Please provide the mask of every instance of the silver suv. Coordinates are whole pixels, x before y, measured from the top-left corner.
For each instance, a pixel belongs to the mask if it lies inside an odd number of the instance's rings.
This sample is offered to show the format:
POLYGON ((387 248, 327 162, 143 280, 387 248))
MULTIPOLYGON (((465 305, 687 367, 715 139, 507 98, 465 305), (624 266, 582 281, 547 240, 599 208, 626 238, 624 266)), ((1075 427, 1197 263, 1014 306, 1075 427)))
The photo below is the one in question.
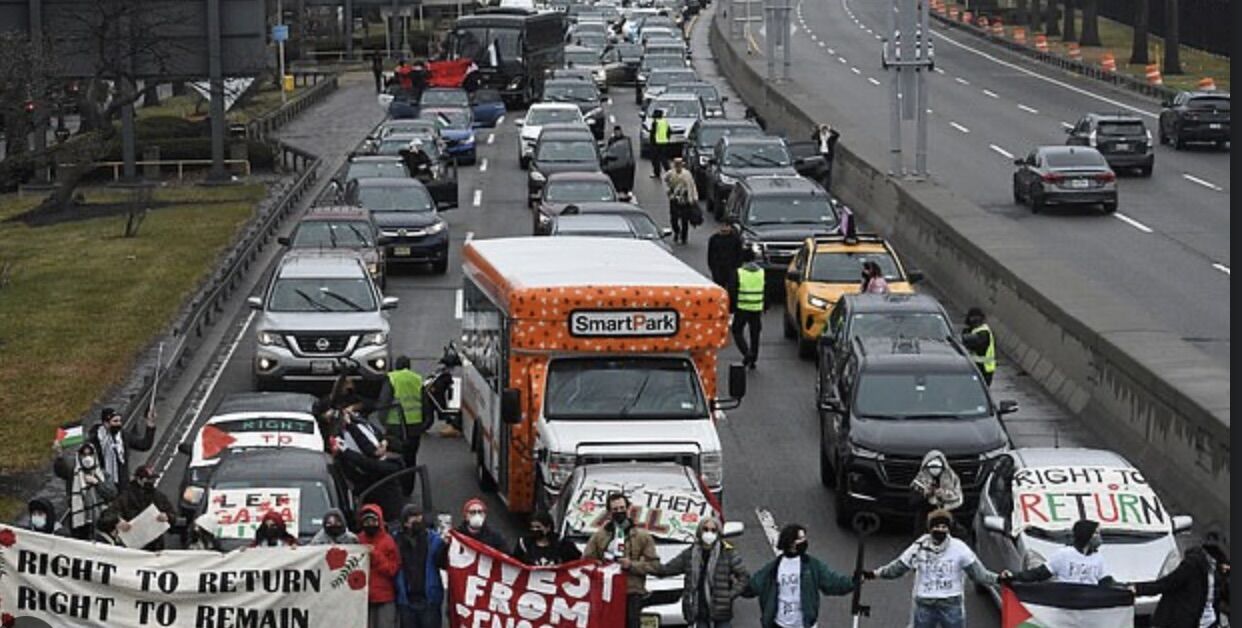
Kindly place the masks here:
POLYGON ((259 311, 255 328, 256 348, 253 367, 255 389, 262 390, 284 383, 331 382, 347 364, 354 368, 357 378, 376 381, 384 377, 390 363, 388 310, 397 308, 397 297, 384 297, 372 279, 363 258, 354 251, 290 250, 279 262, 262 296, 249 298, 250 307, 259 311))

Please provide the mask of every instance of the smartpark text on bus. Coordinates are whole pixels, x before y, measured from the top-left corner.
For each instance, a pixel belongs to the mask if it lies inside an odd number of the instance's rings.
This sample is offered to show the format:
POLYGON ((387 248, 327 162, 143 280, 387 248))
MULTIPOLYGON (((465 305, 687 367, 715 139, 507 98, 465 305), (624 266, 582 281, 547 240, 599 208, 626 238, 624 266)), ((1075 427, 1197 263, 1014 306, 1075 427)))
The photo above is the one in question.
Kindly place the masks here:
POLYGON ((678 259, 649 241, 584 237, 545 238, 527 237, 470 241, 464 248, 462 427, 474 454, 481 487, 497 490, 512 512, 528 512, 552 504, 576 465, 610 461, 674 461, 696 469, 706 489, 720 498, 723 487, 723 457, 715 423, 724 410, 736 407, 745 393, 745 374, 740 364, 728 367, 729 398, 717 399, 717 353, 727 342, 729 316, 727 292, 678 259))

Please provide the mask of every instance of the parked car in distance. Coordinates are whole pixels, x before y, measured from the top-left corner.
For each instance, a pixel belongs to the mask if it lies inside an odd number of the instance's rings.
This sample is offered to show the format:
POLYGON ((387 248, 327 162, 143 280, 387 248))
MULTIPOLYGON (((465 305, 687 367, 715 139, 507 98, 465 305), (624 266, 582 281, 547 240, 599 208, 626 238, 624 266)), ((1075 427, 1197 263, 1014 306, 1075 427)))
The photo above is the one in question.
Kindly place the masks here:
POLYGON ((1109 114, 1091 113, 1082 117, 1075 126, 1066 129, 1067 145, 1088 146, 1095 148, 1104 156, 1109 166, 1115 170, 1126 168, 1137 169, 1145 177, 1151 176, 1154 163, 1154 147, 1151 134, 1146 128, 1143 118, 1135 114, 1113 113, 1109 114))
POLYGON ((542 190, 540 200, 533 210, 532 232, 536 235, 546 234, 552 217, 560 214, 567 205, 591 202, 610 202, 618 200, 617 193, 610 178, 602 172, 559 172, 550 175, 542 190))
POLYGON ((640 155, 648 155, 650 150, 650 136, 654 123, 655 112, 659 111, 669 122, 669 140, 666 148, 669 152, 670 158, 681 153, 689 128, 696 122, 706 117, 702 100, 694 94, 665 94, 652 99, 641 113, 640 155))
POLYGON ((414 179, 353 179, 347 186, 344 197, 346 203, 364 208, 369 211, 380 231, 386 265, 430 264, 435 275, 447 273, 450 238, 449 225, 439 214, 431 194, 422 183, 414 179))
POLYGON ((546 127, 540 135, 528 171, 528 199, 532 206, 541 196, 543 186, 552 174, 560 172, 602 172, 599 148, 592 134, 580 127, 566 125, 569 127, 553 129, 546 127))
POLYGON ((765 133, 754 121, 718 118, 706 118, 693 124, 687 134, 687 138, 683 148, 683 156, 687 167, 694 177, 701 196, 705 194, 707 188, 706 176, 715 144, 723 136, 761 136, 765 133))
POLYGON ((706 200, 708 210, 720 221, 724 218, 726 205, 735 186, 746 177, 762 175, 798 175, 788 148, 781 137, 765 136, 723 136, 716 143, 708 160, 705 189, 700 189, 700 197, 706 200))
POLYGON ((330 205, 310 207, 288 236, 278 238, 279 243, 292 249, 346 249, 358 252, 366 263, 373 280, 383 289, 386 285, 385 263, 381 247, 379 229, 372 216, 367 210, 351 205, 330 205))
POLYGON ((529 107, 524 118, 515 120, 515 124, 521 128, 519 140, 519 165, 523 170, 528 167, 543 125, 554 123, 576 123, 588 128, 580 109, 575 105, 568 103, 535 103, 529 107))
POLYGON ((1038 213, 1050 205, 1100 205, 1105 213, 1115 213, 1118 203, 1118 191, 1115 174, 1102 154, 1095 148, 1083 146, 1042 146, 1032 150, 1026 157, 1013 160, 1018 170, 1013 174, 1013 197, 1016 204, 1029 204, 1033 213, 1038 213))
POLYGON ((476 136, 474 130, 474 125, 472 109, 468 107, 425 107, 420 110, 419 117, 433 121, 440 127, 440 133, 444 140, 447 155, 458 163, 471 164, 475 163, 477 159, 476 136))
POLYGON ((473 126, 477 128, 494 128, 507 112, 502 96, 498 90, 490 88, 481 88, 470 94, 471 108, 473 119, 473 126))
POLYGON ((422 91, 419 101, 420 109, 428 107, 468 108, 471 106, 469 94, 463 88, 451 88, 429 87, 422 91))
POLYGON ((1158 123, 1159 140, 1161 144, 1171 143, 1176 150, 1181 150, 1190 142, 1213 142, 1219 149, 1231 142, 1230 110, 1230 94, 1216 91, 1197 91, 1195 92, 1180 92, 1173 98, 1164 102, 1158 123))

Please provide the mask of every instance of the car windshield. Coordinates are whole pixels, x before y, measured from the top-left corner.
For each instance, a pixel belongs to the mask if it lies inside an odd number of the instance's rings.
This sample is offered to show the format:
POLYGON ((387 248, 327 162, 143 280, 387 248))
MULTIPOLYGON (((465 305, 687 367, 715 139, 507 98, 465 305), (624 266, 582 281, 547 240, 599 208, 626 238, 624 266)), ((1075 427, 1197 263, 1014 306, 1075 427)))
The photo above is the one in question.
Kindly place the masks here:
POLYGON ((370 283, 364 278, 291 278, 278 279, 273 287, 268 309, 275 312, 352 312, 376 310, 373 292, 370 283))
POLYGON ((859 377, 853 405, 853 413, 866 418, 891 419, 977 418, 989 415, 989 404, 981 377, 976 372, 966 373, 868 373, 859 377))
POLYGON ((655 57, 644 56, 642 64, 646 69, 668 68, 685 67, 685 63, 682 57, 663 55, 655 57))
POLYGON ((623 61, 633 61, 641 59, 643 54, 643 50, 641 46, 636 44, 630 45, 621 45, 616 47, 623 61))
POLYGON ((544 94, 544 100, 554 102, 586 102, 598 100, 598 93, 593 84, 582 82, 572 84, 552 85, 546 86, 544 94))
POLYGON ((864 338, 881 337, 931 338, 938 339, 954 336, 949 324, 940 314, 916 312, 888 312, 886 313, 858 313, 850 318, 850 340, 860 337, 864 338))
POLYGON ((546 191, 546 199, 553 202, 566 203, 601 201, 616 201, 616 196, 611 183, 604 181, 557 181, 548 183, 546 191))
POLYGON ((825 196, 808 196, 794 197, 779 196, 773 197, 753 197, 747 209, 746 222, 750 225, 789 224, 812 224, 832 227, 838 224, 836 212, 825 196))
POLYGON ((1207 110, 1205 111, 1216 110, 1222 112, 1230 112, 1230 99, 1221 97, 1200 97, 1191 99, 1187 103, 1187 108, 1194 110, 1207 110))
POLYGON ((532 109, 528 114, 525 124, 532 126, 540 126, 552 123, 563 123, 578 122, 582 119, 580 110, 576 109, 532 109))
MULTIPOLYGON (((282 480, 275 482, 256 479, 252 481, 222 481, 212 486, 213 490, 239 490, 264 488, 295 489, 299 492, 297 520, 297 537, 313 537, 322 527, 322 518, 325 513, 336 505, 331 497, 329 488, 322 482, 314 480, 282 480)), ((253 539, 252 534, 244 540, 253 539)))
POLYGON ((654 222, 651 218, 645 215, 635 213, 626 216, 632 230, 637 237, 641 239, 656 240, 661 239, 662 235, 661 230, 654 222))
POLYGON ((363 221, 337 221, 316 220, 303 222, 299 225, 293 235, 291 243, 294 248, 336 247, 348 248, 369 247, 374 245, 371 225, 363 221))
POLYGON ((751 167, 767 168, 776 167, 790 167, 792 160, 784 143, 766 143, 764 144, 731 147, 724 155, 723 166, 728 167, 742 168, 751 167))
POLYGON ((444 110, 423 111, 420 115, 425 118, 433 120, 440 129, 464 129, 469 128, 471 124, 470 115, 466 110, 456 109, 444 110))
POLYGON ((469 95, 463 90, 444 90, 430 89, 424 91, 421 96, 419 103, 421 107, 450 105, 453 106, 469 106, 469 95))
POLYGON ((832 283, 857 283, 861 281, 861 274, 864 263, 869 261, 876 262, 880 267, 887 281, 902 281, 895 261, 890 254, 879 252, 858 253, 850 252, 823 252, 815 255, 811 264, 810 281, 832 283))
POLYGON ((603 48, 607 43, 607 38, 604 34, 600 33, 585 32, 575 37, 576 44, 595 50, 597 55, 599 50, 603 48))
POLYGON ((519 42, 521 28, 487 27, 459 28, 454 34, 455 49, 453 51, 456 57, 470 58, 475 60, 480 65, 491 65, 488 49, 493 48, 496 52, 498 59, 502 63, 506 60, 515 59, 521 56, 519 42))
POLYGON ((1045 161, 1048 166, 1054 168, 1086 168, 1103 167, 1107 165, 1102 155, 1096 151, 1088 151, 1079 150, 1075 151, 1051 152, 1045 154, 1045 161))
POLYGON ((762 130, 752 125, 739 125, 735 126, 709 126, 700 128, 698 132, 698 143, 701 148, 705 148, 714 146, 720 138, 728 136, 758 136, 763 134, 762 130))
POLYGON ((685 359, 628 357, 616 359, 604 358, 562 359, 553 360, 548 369, 546 394, 544 402, 546 419, 616 420, 628 418, 639 419, 695 419, 707 416, 707 410, 696 371, 692 363, 685 359))
POLYGON ((664 100, 652 105, 652 112, 659 111, 663 111, 665 117, 672 118, 676 118, 699 117, 701 113, 701 106, 697 100, 664 100))
POLYGON ((391 161, 370 161, 350 162, 345 180, 365 178, 404 178, 409 176, 403 162, 398 160, 391 161))
POLYGON ((572 63, 576 65, 591 66, 600 64, 599 53, 589 50, 578 50, 576 51, 567 51, 565 54, 565 60, 567 64, 572 63))
POLYGON ((720 95, 714 86, 707 84, 696 84, 694 85, 672 85, 669 89, 669 93, 690 93, 698 96, 704 101, 708 103, 720 103, 720 95))
POLYGON ((1142 121, 1113 121, 1107 122, 1101 121, 1098 126, 1098 131, 1100 135, 1111 136, 1125 136, 1144 135, 1146 129, 1142 121))
POLYGON ((408 137, 389 137, 381 140, 375 153, 379 155, 392 156, 399 155, 401 151, 408 149, 412 140, 408 137))
POLYGON ((536 157, 539 161, 550 162, 592 162, 598 159, 594 142, 581 140, 553 140, 540 142, 536 157))
POLYGON ((434 207, 432 198, 426 188, 420 185, 401 186, 371 186, 361 187, 358 192, 358 199, 361 205, 370 211, 433 211, 434 207))
POLYGON ((381 137, 397 133, 434 134, 437 129, 433 122, 414 119, 404 119, 385 123, 381 137))
POLYGON ((695 75, 693 71, 662 71, 660 72, 653 72, 649 78, 648 83, 649 86, 660 86, 694 79, 695 75))

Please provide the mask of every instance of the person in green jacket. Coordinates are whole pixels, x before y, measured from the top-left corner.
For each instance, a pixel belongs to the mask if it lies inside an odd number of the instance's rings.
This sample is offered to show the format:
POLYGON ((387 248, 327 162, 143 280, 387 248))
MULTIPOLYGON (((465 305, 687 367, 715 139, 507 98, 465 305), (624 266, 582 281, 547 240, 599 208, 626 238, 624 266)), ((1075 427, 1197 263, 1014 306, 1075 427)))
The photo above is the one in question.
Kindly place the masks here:
POLYGON ((761 610, 761 628, 807 628, 817 625, 821 595, 845 595, 851 593, 856 585, 854 580, 831 569, 822 561, 806 553, 808 545, 806 529, 798 524, 788 524, 779 532, 777 547, 781 554, 752 575, 744 592, 743 597, 758 597, 761 610))

